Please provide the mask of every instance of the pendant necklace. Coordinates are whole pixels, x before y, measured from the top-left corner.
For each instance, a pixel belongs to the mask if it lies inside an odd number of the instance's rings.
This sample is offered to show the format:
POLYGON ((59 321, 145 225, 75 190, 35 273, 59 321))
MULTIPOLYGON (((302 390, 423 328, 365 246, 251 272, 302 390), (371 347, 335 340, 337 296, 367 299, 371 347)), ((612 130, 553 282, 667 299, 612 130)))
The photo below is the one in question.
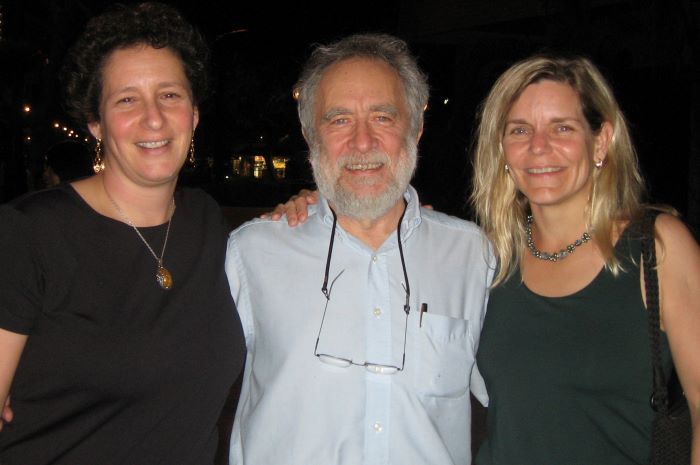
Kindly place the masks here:
POLYGON ((168 290, 172 288, 173 282, 172 274, 163 265, 163 260, 164 254, 167 244, 172 218, 174 214, 175 207, 174 196, 171 202, 170 210, 170 214, 162 249, 160 257, 158 257, 150 245, 139 230, 111 196, 105 187, 105 193, 112 204, 125 222, 134 229, 138 236, 148 249, 157 262, 156 281, 163 289, 168 290))
POLYGON ((591 237, 588 232, 584 232, 581 238, 568 245, 563 249, 558 252, 550 253, 541 251, 535 247, 532 235, 532 225, 534 220, 532 215, 527 215, 526 232, 527 246, 533 256, 539 259, 555 262, 559 260, 562 260, 575 251, 576 248, 591 240, 591 237))

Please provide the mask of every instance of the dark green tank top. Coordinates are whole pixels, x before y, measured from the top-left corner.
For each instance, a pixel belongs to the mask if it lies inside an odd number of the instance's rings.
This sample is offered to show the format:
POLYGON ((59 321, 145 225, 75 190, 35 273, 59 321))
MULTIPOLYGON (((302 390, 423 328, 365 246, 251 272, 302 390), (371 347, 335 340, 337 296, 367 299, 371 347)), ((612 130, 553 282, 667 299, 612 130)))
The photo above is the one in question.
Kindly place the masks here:
MULTIPOLYGON (((518 272, 491 292, 477 357, 478 366, 486 382, 489 398, 487 439, 480 449, 476 461, 476 465, 578 465, 619 465, 648 463, 651 425, 653 413, 649 403, 652 383, 651 359, 647 315, 641 296, 639 260, 641 248, 637 227, 628 227, 618 241, 615 251, 625 270, 616 277, 604 268, 587 287, 571 295, 556 298, 539 296, 526 288, 518 272)), ((662 333, 662 358, 666 367, 670 367, 670 355, 666 338, 662 333)))

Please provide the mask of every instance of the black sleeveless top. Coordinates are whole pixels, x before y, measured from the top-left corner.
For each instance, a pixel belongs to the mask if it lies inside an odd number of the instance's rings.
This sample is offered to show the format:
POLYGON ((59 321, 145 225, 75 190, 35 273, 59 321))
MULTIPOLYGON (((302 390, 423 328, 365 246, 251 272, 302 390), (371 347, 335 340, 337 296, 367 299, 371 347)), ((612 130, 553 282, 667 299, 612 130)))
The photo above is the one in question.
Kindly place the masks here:
MULTIPOLYGON (((617 243, 615 251, 624 269, 617 277, 604 268, 587 287, 569 296, 552 298, 535 294, 524 285, 518 272, 492 291, 483 327, 477 359, 478 366, 485 380, 490 400, 488 411, 488 436, 477 456, 476 465, 544 464, 619 465, 648 463, 651 425, 653 414, 649 401, 652 385, 651 358, 647 316, 640 290, 640 268, 641 246, 639 229, 633 225, 627 228, 617 243)), ((671 366, 667 338, 662 332, 662 359, 667 368, 671 366)))

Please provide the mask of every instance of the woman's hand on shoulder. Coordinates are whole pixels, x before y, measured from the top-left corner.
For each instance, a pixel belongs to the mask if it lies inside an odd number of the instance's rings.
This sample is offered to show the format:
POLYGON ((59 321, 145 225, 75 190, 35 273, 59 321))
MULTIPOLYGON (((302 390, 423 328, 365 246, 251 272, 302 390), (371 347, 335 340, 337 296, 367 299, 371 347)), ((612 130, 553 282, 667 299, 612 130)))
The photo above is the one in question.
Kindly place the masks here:
POLYGON ((656 244, 660 298, 660 310, 663 327, 668 337, 675 365, 688 400, 694 420, 697 459, 700 459, 700 435, 698 431, 700 427, 700 364, 697 359, 700 352, 700 247, 690 231, 680 219, 668 214, 660 214, 656 221, 656 231, 658 240, 656 244))
POLYGON ((287 202, 278 204, 273 211, 261 215, 261 218, 269 218, 276 221, 280 219, 286 214, 288 224, 293 227, 308 220, 308 205, 316 204, 318 201, 318 191, 313 191, 306 189, 302 189, 297 195, 293 195, 287 202))

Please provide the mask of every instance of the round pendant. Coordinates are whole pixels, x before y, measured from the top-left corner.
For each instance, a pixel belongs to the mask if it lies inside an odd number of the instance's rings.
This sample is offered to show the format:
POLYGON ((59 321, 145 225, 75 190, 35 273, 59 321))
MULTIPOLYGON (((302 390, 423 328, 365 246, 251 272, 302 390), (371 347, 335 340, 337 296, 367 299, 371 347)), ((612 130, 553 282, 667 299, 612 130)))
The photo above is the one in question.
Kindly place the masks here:
POLYGON ((171 273, 164 267, 160 266, 157 271, 156 275, 156 279, 158 283, 162 288, 167 290, 172 287, 173 281, 171 273))

